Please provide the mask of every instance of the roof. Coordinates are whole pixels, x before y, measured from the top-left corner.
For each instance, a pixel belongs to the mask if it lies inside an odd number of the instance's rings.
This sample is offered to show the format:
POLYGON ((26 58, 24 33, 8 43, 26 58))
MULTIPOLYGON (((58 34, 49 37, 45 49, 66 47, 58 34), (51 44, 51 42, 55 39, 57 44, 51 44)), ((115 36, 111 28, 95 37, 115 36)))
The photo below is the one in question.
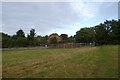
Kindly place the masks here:
POLYGON ((49 35, 48 40, 47 40, 49 44, 51 38, 56 37, 58 43, 59 42, 63 39, 56 33, 51 33, 53 34, 49 35))

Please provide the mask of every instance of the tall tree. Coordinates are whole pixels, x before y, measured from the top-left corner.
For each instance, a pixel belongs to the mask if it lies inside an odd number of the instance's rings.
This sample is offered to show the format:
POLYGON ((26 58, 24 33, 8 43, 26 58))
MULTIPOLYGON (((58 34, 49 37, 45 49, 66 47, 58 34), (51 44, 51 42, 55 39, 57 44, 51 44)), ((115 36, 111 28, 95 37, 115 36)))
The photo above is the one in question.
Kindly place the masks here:
POLYGON ((76 32, 75 39, 76 37, 76 42, 81 43, 90 43, 94 42, 95 33, 93 28, 84 28, 80 29, 80 30, 76 32))
POLYGON ((68 36, 68 42, 73 43, 75 42, 74 38, 75 40, 74 36, 70 36, 69 38, 68 36))
POLYGON ((118 44, 119 43, 118 39, 120 38, 120 34, 119 36, 120 32, 120 26, 119 28, 120 24, 119 19, 118 21, 116 20, 108 20, 110 21, 106 20, 105 22, 100 24, 101 25, 95 26, 96 38, 96 43, 100 45, 105 44, 118 44))
POLYGON ((62 43, 65 43, 69 41, 68 39, 68 35, 66 34, 61 34, 60 36, 62 39, 62 43))
POLYGON ((17 47, 25 47, 27 43, 24 31, 21 29, 17 31, 15 36, 14 34, 13 36, 12 39, 13 37, 14 46, 17 47))
POLYGON ((112 20, 112 24, 110 25, 112 25, 112 29, 111 36, 112 42, 110 43, 119 44, 120 44, 119 40, 120 42, 120 18, 117 22, 117 20, 112 20))
POLYGON ((15 41, 15 47, 26 47, 27 45, 27 39, 22 37, 18 37, 15 41))
POLYGON ((21 29, 16 32, 17 37, 25 37, 25 34, 23 30, 21 29))
POLYGON ((35 34, 35 29, 31 29, 30 32, 29 36, 28 34, 27 37, 29 46, 35 46, 36 44, 35 40, 35 36, 36 32, 35 34))
POLYGON ((105 39, 104 41, 105 37, 104 34, 105 36, 105 29, 99 25, 98 25, 96 26, 95 27, 95 34, 96 32, 95 37, 95 41, 97 45, 100 44, 100 45, 104 44, 105 39))
POLYGON ((10 47, 11 39, 10 35, 3 33, 2 34, 2 46, 3 48, 7 48, 10 47))
POLYGON ((36 33, 35 34, 35 29, 31 29, 30 32, 30 36, 33 37, 34 37, 36 33))

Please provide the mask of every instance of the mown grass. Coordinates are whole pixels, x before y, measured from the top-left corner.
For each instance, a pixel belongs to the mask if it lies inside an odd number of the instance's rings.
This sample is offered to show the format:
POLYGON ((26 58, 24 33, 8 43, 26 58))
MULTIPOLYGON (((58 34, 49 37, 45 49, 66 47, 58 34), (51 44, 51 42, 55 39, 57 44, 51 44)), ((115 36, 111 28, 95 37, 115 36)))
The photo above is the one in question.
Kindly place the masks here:
POLYGON ((39 78, 44 77, 48 78, 52 77, 57 78, 94 78, 117 78, 118 76, 118 46, 112 45, 108 45, 110 46, 89 47, 74 48, 66 49, 38 49, 20 50, 3 50, 2 54, 3 64, 2 62, 3 69, 2 73, 4 78, 39 78))

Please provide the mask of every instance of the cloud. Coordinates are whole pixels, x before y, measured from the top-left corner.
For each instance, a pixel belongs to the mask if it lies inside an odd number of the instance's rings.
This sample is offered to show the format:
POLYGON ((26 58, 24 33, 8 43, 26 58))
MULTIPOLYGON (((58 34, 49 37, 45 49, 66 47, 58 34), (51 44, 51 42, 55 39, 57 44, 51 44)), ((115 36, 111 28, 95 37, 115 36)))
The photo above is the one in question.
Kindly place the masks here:
POLYGON ((120 0, 88 0, 90 1, 86 0, 19 0, 21 1, 17 0, 0 0, 3 2, 79 2, 83 1, 88 2, 118 2, 120 0))
POLYGON ((91 4, 84 2, 74 2, 72 3, 71 4, 72 8, 76 11, 75 12, 79 14, 79 16, 81 16, 85 18, 92 18, 96 15, 94 14, 97 13, 97 9, 95 9, 95 6, 91 6, 91 4))
POLYGON ((25 32, 27 34, 28 34, 30 29, 33 28, 35 28, 38 35, 43 35, 50 34, 54 32, 57 32, 58 34, 65 33, 70 35, 74 35, 76 31, 80 29, 82 27, 92 26, 98 24, 98 22, 103 22, 103 20, 107 19, 116 18, 117 7, 116 4, 118 3, 113 3, 93 2, 13 2, 6 2, 8 3, 3 3, 2 8, 2 16, 3 24, 5 24, 3 27, 3 32, 10 34, 14 34, 18 29, 22 28, 25 32))
MULTIPOLYGON (((9 26, 8 25, 6 25, 7 28, 2 30, 8 31, 7 30, 9 27, 12 27, 15 28, 14 30, 16 30, 16 28, 19 28, 20 26, 28 30, 29 27, 31 27, 32 28, 33 25, 37 27, 35 27, 37 29, 37 31, 39 31, 39 34, 40 32, 43 33, 43 30, 45 34, 47 31, 53 31, 56 27, 58 30, 59 28, 64 28, 65 26, 64 25, 67 25, 67 24, 70 25, 72 23, 72 24, 75 22, 80 18, 76 15, 76 13, 74 13, 73 11, 71 11, 69 3, 3 3, 3 23, 5 23, 5 24, 9 24, 9 26), (19 27, 17 27, 18 25, 19 27), (25 28, 25 26, 27 27, 25 28), (15 28, 16 25, 16 28, 15 28), (26 6, 26 5, 28 5, 26 6), (30 26, 28 27, 28 26, 30 26), (23 27, 24 26, 24 27, 23 27)), ((4 27, 3 27, 4 28, 4 27)), ((15 31, 14 31, 15 32, 15 31)))

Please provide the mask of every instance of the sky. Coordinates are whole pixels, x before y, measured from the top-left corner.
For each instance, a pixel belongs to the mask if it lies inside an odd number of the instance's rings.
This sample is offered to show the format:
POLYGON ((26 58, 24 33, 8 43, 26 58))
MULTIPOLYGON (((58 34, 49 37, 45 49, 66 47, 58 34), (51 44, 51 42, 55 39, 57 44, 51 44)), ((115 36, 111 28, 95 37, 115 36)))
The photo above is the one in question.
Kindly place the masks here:
POLYGON ((74 35, 77 33, 75 32, 81 29, 79 28, 88 27, 93 27, 98 24, 104 22, 105 20, 118 19, 118 2, 2 2, 2 24, 0 22, 0 25, 2 25, 2 29, 1 31, 8 34, 12 35, 16 33, 17 30, 21 29, 26 33, 24 34, 29 34, 30 29, 33 28, 35 29, 37 35, 43 35, 41 36, 48 35, 49 35, 53 33, 64 34, 68 34, 69 36, 74 35))

